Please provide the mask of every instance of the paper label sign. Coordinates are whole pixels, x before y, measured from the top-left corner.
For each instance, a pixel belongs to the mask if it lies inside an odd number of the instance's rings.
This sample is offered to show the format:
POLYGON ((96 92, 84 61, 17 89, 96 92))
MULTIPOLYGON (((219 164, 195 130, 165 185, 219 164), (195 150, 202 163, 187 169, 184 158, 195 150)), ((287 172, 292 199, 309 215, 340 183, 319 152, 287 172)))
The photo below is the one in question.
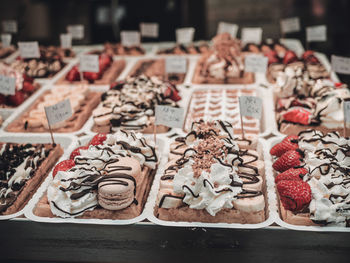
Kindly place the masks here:
POLYGON ((300 30, 300 21, 298 17, 294 17, 290 18, 283 19, 280 21, 280 25, 282 33, 286 33, 299 32, 300 30))
POLYGON ((338 73, 343 74, 350 74, 350 58, 337 56, 333 55, 331 57, 331 62, 332 70, 338 73))
POLYGON ((37 41, 34 41, 30 42, 18 42, 18 45, 21 58, 40 58, 40 56, 39 45, 37 41))
POLYGON ((177 128, 182 128, 184 119, 184 109, 182 108, 178 108, 167 106, 160 105, 156 105, 155 108, 155 124, 158 125, 164 125, 168 127, 177 128))
POLYGON ((60 38, 61 48, 66 49, 68 49, 72 47, 72 35, 68 33, 66 34, 60 34, 60 38))
POLYGON ((9 47, 11 45, 12 35, 10 34, 1 34, 1 42, 3 47, 9 47))
POLYGON ((67 26, 67 32, 72 35, 72 39, 75 39, 80 40, 84 38, 84 25, 79 24, 77 25, 71 25, 67 26))
POLYGON ((2 22, 3 31, 9 33, 17 33, 18 31, 18 26, 17 21, 13 20, 6 20, 2 22))
POLYGON ((345 123, 350 123, 350 100, 345 100, 343 101, 344 117, 345 123))
POLYGON ((182 57, 178 56, 180 57, 172 57, 166 58, 165 63, 165 67, 166 73, 186 73, 187 69, 187 63, 186 58, 182 57))
POLYGON ((322 42, 327 40, 327 29, 326 25, 322 25, 318 26, 306 27, 306 38, 308 42, 322 42))
POLYGON ((159 32, 159 24, 157 23, 140 23, 140 28, 141 36, 146 37, 154 38, 158 38, 159 32))
POLYGON ((182 28, 176 29, 176 42, 180 44, 187 44, 193 42, 195 31, 196 30, 192 27, 187 27, 189 28, 182 28))
POLYGON ((245 56, 245 71, 248 72, 255 72, 266 73, 268 64, 268 58, 264 56, 260 55, 249 55, 245 56))
POLYGON ((217 29, 217 34, 225 33, 225 32, 230 34, 233 38, 236 38, 238 30, 238 25, 236 24, 228 23, 224 22, 220 22, 217 29))
POLYGON ((250 28, 242 28, 242 34, 241 38, 243 43, 249 43, 260 44, 262 40, 262 35, 263 31, 262 28, 257 27, 254 27, 250 28))
POLYGON ((140 46, 141 39, 140 32, 136 31, 121 31, 120 36, 121 34, 121 43, 122 45, 127 47, 134 46, 140 46))
POLYGON ((251 96, 240 96, 239 98, 240 114, 243 116, 253 117, 254 118, 259 119, 261 118, 262 108, 262 101, 259 97, 251 96))
POLYGON ((2 75, 0 75, 0 93, 4 95, 13 95, 15 94, 16 80, 14 77, 10 77, 2 75))
POLYGON ((81 56, 80 57, 80 71, 85 72, 93 72, 98 73, 99 71, 99 59, 98 55, 83 55, 81 56))
POLYGON ((54 105, 45 107, 45 111, 48 122, 50 125, 54 125, 55 124, 66 120, 72 116, 72 111, 70 101, 69 99, 66 99, 54 105))

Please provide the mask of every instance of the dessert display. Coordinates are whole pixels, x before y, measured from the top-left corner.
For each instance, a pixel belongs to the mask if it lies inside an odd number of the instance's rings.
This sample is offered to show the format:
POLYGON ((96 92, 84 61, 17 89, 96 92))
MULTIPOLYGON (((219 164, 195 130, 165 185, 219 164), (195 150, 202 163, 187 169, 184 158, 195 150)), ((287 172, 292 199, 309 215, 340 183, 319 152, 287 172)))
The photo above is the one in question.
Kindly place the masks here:
POLYGON ((213 38, 213 48, 201 56, 197 63, 193 79, 193 83, 204 84, 248 84, 254 82, 254 73, 244 72, 244 53, 241 49, 241 43, 238 39, 233 39, 229 33, 222 33, 213 38))
POLYGON ((22 210, 45 178, 52 167, 63 153, 62 149, 59 145, 53 144, 32 144, 0 143, 0 166, 1 164, 0 178, 1 182, 0 187, 0 215, 8 215, 13 214, 22 210))
POLYGON ((49 46, 45 47, 41 46, 40 49, 40 51, 42 54, 43 52, 45 57, 49 57, 64 58, 74 58, 75 56, 75 52, 70 48, 64 48, 57 46, 49 46))
POLYGON ((275 158, 273 165, 276 175, 275 180, 280 202, 279 207, 280 215, 283 220, 289 224, 309 226, 312 225, 350 227, 350 216, 349 187, 350 179, 349 175, 350 167, 350 161, 349 157, 350 143, 349 138, 343 138, 337 132, 323 133, 312 129, 300 132, 298 136, 294 135, 287 136, 283 140, 272 147, 270 152, 275 158))
POLYGON ((148 77, 156 77, 162 80, 162 81, 166 81, 170 82, 174 84, 179 84, 183 83, 186 74, 184 73, 166 73, 165 68, 165 59, 161 58, 159 59, 147 59, 139 60, 132 69, 130 73, 129 74, 130 77, 136 77, 142 75, 144 75, 148 77))
POLYGON ((0 59, 4 59, 8 57, 16 51, 16 48, 12 45, 5 47, 4 47, 1 42, 0 45, 0 59))
POLYGON ((28 76, 24 73, 22 73, 0 62, 0 75, 11 77, 15 78, 15 95, 6 95, 0 94, 0 108, 9 108, 16 107, 20 105, 30 96, 36 91, 40 88, 40 84, 34 83, 34 79, 28 76))
POLYGON ((119 55, 123 55, 138 56, 143 55, 146 53, 144 49, 140 46, 133 46, 127 47, 129 46, 124 46, 120 43, 110 43, 108 42, 104 44, 104 52, 111 56, 119 55))
POLYGON ((53 171, 53 179, 44 195, 34 209, 34 214, 41 217, 48 217, 102 219, 130 219, 139 216, 143 211, 158 163, 158 157, 155 150, 141 134, 121 130, 114 134, 97 134, 88 145, 77 148, 71 153, 70 158, 57 164, 53 171))
MULTIPOLYGON (((125 81, 113 84, 110 90, 102 94, 100 104, 93 112, 94 127, 91 129, 95 132, 114 132, 120 129, 129 130, 136 130, 145 133, 153 133, 155 118, 155 105, 167 105, 177 107, 177 102, 181 99, 175 86, 169 83, 163 82, 155 77, 150 78, 142 75, 138 77, 128 77, 125 81)), ((159 133, 168 131, 167 127, 159 124, 156 131, 159 133)))
POLYGON ((205 53, 209 51, 209 45, 206 43, 200 43, 196 44, 186 45, 182 44, 178 44, 173 47, 159 50, 157 53, 157 54, 166 55, 195 55, 205 53))
POLYGON ((79 83, 77 82, 89 84, 103 85, 107 85, 115 81, 120 74, 123 70, 126 64, 125 60, 113 60, 113 58, 105 53, 99 55, 99 72, 83 72, 83 81, 81 81, 81 76, 80 72, 79 65, 73 66, 67 74, 57 81, 58 85, 64 84, 79 83))
POLYGON ((63 86, 55 86, 50 90, 46 91, 34 102, 32 106, 16 119, 9 124, 6 128, 6 131, 11 132, 49 132, 49 128, 45 113, 45 107, 53 105, 66 99, 70 100, 71 107, 73 115, 68 119, 50 126, 53 132, 73 132, 79 130, 90 116, 93 109, 97 106, 100 101, 100 93, 91 91, 85 86, 80 85, 75 87, 63 86))
POLYGON ((253 224, 265 221, 265 180, 264 163, 260 152, 256 149, 247 149, 245 144, 235 139, 232 125, 224 121, 207 122, 201 121, 194 123, 191 131, 184 137, 177 138, 170 146, 169 160, 165 167, 164 175, 160 178, 160 186, 154 213, 159 219, 169 221, 205 222, 212 223, 248 223, 253 224))

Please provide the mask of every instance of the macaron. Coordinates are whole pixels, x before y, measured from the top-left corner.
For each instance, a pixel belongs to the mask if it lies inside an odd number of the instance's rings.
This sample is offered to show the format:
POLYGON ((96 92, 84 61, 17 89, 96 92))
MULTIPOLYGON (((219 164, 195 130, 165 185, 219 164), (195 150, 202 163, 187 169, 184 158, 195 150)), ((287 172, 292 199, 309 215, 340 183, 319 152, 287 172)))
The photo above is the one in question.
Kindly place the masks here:
POLYGON ((121 173, 126 174, 131 176, 135 179, 136 183, 137 186, 140 181, 141 181, 141 167, 140 163, 137 159, 130 157, 119 157, 113 163, 109 163, 105 168, 105 171, 107 171, 107 174, 110 175, 116 173, 121 173))

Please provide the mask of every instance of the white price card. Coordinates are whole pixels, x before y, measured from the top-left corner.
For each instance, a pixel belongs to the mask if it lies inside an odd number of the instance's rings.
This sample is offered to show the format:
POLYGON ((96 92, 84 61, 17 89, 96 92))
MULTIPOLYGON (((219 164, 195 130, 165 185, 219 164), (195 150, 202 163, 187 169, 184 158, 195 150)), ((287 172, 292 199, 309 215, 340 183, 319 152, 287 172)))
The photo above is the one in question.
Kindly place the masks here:
POLYGON ((344 57, 332 55, 331 58, 331 62, 332 70, 338 73, 343 74, 350 74, 350 58, 346 57, 344 57))
POLYGON ((72 39, 75 39, 80 40, 84 38, 84 25, 78 24, 76 25, 68 25, 67 28, 67 32, 72 35, 72 39))
POLYGON ((10 34, 1 34, 1 42, 3 47, 9 47, 11 44, 12 39, 12 35, 10 34))
POLYGON ((81 55, 80 58, 80 71, 83 72, 93 72, 98 73, 99 71, 99 59, 98 55, 81 55))
POLYGON ((187 62, 186 58, 180 56, 177 56, 173 57, 169 57, 165 59, 165 67, 166 73, 186 73, 187 69, 187 62))
POLYGON ((229 33, 233 38, 236 38, 238 30, 238 25, 236 24, 229 23, 223 22, 218 23, 217 34, 225 33, 229 33))
POLYGON ((60 40, 61 48, 68 49, 72 47, 72 35, 69 33, 65 33, 67 34, 60 34, 60 40))
POLYGON ((308 42, 323 42, 327 40, 327 29, 326 25, 320 25, 318 26, 307 27, 306 30, 306 38, 308 42))
POLYGON ((37 41, 33 41, 29 42, 18 42, 18 45, 21 58, 40 58, 40 56, 39 45, 37 41))
POLYGON ((140 46, 141 39, 140 32, 136 31, 121 31, 120 35, 121 37, 121 41, 122 45, 127 47, 134 46, 140 46))
POLYGON ((299 17, 293 17, 289 18, 283 19, 280 21, 280 25, 282 33, 286 33, 299 32, 300 30, 300 21, 299 17))
POLYGON ((243 43, 245 44, 249 43, 260 44, 262 40, 262 37, 263 29, 259 27, 253 27, 249 28, 242 28, 242 34, 241 38, 243 43))
POLYGON ((177 128, 182 128, 184 119, 184 109, 182 108, 178 108, 167 106, 160 105, 156 105, 155 108, 155 124, 158 125, 164 125, 168 127, 177 128))
POLYGON ((176 42, 180 44, 187 44, 193 42, 195 31, 196 30, 192 27, 189 27, 185 28, 180 28, 176 29, 176 42))
POLYGON ((245 71, 248 72, 255 72, 266 73, 267 68, 268 64, 268 58, 262 55, 249 55, 245 56, 245 71))
POLYGON ((71 117, 73 113, 72 112, 70 101, 69 99, 66 99, 54 105, 49 106, 45 107, 45 111, 48 122, 51 125, 64 121, 71 117))
POLYGON ((158 38, 159 32, 159 24, 157 23, 140 23, 140 28, 141 36, 146 37, 154 38, 158 38))
POLYGON ((262 109, 262 101, 259 97, 251 96, 240 96, 239 99, 240 112, 241 116, 245 116, 252 117, 258 119, 262 118, 261 117, 262 109))
POLYGON ((10 77, 2 75, 0 75, 0 93, 4 95, 13 95, 15 94, 16 80, 14 77, 10 77))
POLYGON ((18 31, 18 25, 16 20, 4 20, 6 21, 2 21, 2 23, 3 31, 9 33, 17 33, 18 31))
POLYGON ((344 100, 343 103, 344 113, 344 117, 345 123, 350 123, 350 100, 344 100))

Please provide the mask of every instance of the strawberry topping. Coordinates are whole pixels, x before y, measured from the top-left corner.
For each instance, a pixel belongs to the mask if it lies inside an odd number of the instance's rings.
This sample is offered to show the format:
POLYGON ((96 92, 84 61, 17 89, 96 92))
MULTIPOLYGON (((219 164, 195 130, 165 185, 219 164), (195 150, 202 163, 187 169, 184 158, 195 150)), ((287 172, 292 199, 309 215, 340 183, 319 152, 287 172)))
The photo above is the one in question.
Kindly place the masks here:
POLYGON ((74 160, 75 157, 80 155, 80 150, 86 150, 90 147, 88 146, 82 146, 77 148, 73 151, 72 152, 70 156, 70 159, 73 160, 74 160))
POLYGON ((271 148, 270 153, 271 155, 279 157, 284 153, 290 150, 294 150, 298 148, 298 136, 294 135, 291 135, 284 138, 283 141, 275 145, 271 148))
POLYGON ((293 107, 285 113, 283 115, 283 119, 288 122, 301 124, 304 125, 309 125, 311 122, 311 112, 310 112, 303 108, 299 107, 293 107))
POLYGON ((70 160, 65 160, 57 164, 54 169, 52 174, 54 178, 56 176, 57 172, 62 171, 66 171, 70 169, 75 166, 75 164, 74 160, 68 159, 70 160))
POLYGON ((290 210, 294 212, 298 212, 301 211, 307 207, 311 201, 311 189, 308 183, 301 181, 296 181, 284 180, 277 183, 277 189, 282 203, 285 209, 290 210))
POLYGON ((89 145, 98 145, 103 144, 103 143, 106 139, 107 138, 107 134, 105 133, 100 133, 96 135, 95 135, 90 142, 89 145))
POLYGON ((287 170, 296 166, 300 166, 301 162, 302 154, 300 150, 291 150, 286 152, 274 162, 273 167, 273 168, 279 172, 283 172, 287 170))
POLYGON ((298 181, 302 180, 302 176, 306 175, 308 172, 308 170, 304 168, 291 168, 283 172, 276 176, 275 181, 276 184, 281 181, 285 180, 292 181, 298 181))

